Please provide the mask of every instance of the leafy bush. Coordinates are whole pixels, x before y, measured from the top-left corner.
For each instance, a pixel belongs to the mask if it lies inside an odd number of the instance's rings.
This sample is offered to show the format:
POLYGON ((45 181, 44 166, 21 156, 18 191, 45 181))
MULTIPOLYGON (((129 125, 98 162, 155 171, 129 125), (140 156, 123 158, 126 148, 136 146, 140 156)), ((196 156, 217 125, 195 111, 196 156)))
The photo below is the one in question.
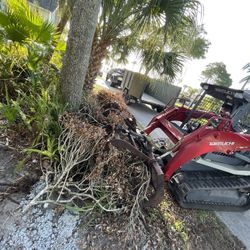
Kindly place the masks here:
MULTIPOLYGON (((21 131, 33 140, 33 145, 36 145, 45 140, 45 144, 48 138, 55 141, 60 133, 60 126, 58 122, 60 114, 63 113, 63 107, 60 102, 57 89, 58 83, 58 78, 57 73, 51 68, 46 68, 34 73, 33 77, 20 84, 14 82, 12 86, 15 86, 15 95, 11 97, 9 96, 7 87, 4 101, 0 105, 0 114, 5 117, 8 123, 16 132, 21 131), (42 77, 41 74, 45 71, 48 71, 42 77)), ((38 146, 41 148, 42 145, 38 146)))
MULTIPOLYGON (((31 10, 26 0, 7 0, 5 9, 0 11, 0 40, 1 44, 0 51, 0 115, 7 120, 7 125, 17 132, 30 138, 33 142, 27 152, 33 152, 40 153, 50 158, 54 156, 54 148, 56 148, 56 141, 61 131, 59 123, 59 117, 63 110, 58 93, 58 68, 53 64, 49 63, 57 37, 54 26, 41 18, 36 12, 31 10)), ((57 47, 57 59, 53 59, 59 63, 60 58, 59 54, 63 49, 63 43, 59 43, 57 47)))

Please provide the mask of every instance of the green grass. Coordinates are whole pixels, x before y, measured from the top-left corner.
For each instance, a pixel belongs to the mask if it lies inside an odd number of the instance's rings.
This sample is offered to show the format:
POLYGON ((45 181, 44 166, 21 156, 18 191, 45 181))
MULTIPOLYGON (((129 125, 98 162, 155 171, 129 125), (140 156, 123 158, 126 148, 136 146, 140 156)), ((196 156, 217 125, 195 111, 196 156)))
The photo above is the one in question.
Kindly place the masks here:
POLYGON ((160 210, 163 217, 163 218, 170 227, 170 230, 173 232, 178 234, 182 240, 184 244, 184 249, 188 248, 188 243, 189 239, 188 232, 186 228, 185 224, 176 214, 172 213, 170 208, 172 204, 170 203, 165 199, 161 202, 160 206, 160 210))
POLYGON ((94 84, 93 92, 95 93, 99 93, 98 92, 105 89, 104 87, 97 84, 94 84))

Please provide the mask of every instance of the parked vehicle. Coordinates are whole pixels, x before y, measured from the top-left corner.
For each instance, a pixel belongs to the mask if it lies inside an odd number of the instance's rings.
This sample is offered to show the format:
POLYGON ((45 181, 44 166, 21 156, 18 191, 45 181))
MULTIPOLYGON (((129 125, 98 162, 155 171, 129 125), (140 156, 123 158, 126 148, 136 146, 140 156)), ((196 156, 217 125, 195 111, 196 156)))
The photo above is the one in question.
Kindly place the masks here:
POLYGON ((181 88, 177 86, 165 83, 166 82, 158 82, 158 80, 150 78, 142 74, 126 70, 124 74, 122 84, 123 96, 127 105, 131 103, 141 103, 146 104, 150 106, 155 110, 159 112, 163 111, 166 105, 170 105, 173 104, 172 99, 177 98, 181 90, 181 88))
POLYGON ((110 85, 112 87, 117 87, 121 86, 121 85, 123 78, 125 70, 118 68, 114 68, 116 69, 112 69, 107 73, 106 80, 106 81, 110 81, 111 82, 110 85))

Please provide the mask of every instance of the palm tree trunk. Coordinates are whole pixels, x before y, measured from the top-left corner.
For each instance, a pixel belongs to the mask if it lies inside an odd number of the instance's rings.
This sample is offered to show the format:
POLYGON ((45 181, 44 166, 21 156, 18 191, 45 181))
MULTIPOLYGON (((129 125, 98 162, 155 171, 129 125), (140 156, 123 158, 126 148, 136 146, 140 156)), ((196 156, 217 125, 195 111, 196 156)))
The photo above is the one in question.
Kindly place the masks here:
POLYGON ((60 37, 63 32, 66 25, 69 20, 70 16, 70 12, 68 8, 64 10, 62 14, 59 22, 56 29, 59 36, 59 39, 60 37))
POLYGON ((71 18, 71 14, 73 11, 74 3, 75 5, 76 0, 67 0, 62 9, 63 9, 62 11, 60 20, 58 24, 57 25, 57 31, 59 35, 59 39, 61 34, 62 34, 67 23, 70 19, 71 18))
POLYGON ((53 48, 51 48, 48 52, 47 57, 46 55, 45 62, 48 63, 49 63, 52 57, 56 47, 64 30, 67 23, 70 20, 71 16, 72 11, 73 13, 73 8, 76 0, 68 0, 67 2, 67 6, 64 6, 64 10, 62 12, 60 20, 58 24, 57 23, 56 31, 58 35, 57 40, 56 38, 54 42, 53 40, 53 48))
POLYGON ((63 100, 65 104, 68 104, 68 109, 72 111, 78 110, 81 103, 82 97, 83 87, 89 63, 93 39, 96 28, 99 10, 101 4, 101 0, 78 0, 75 4, 73 10, 67 44, 67 46, 60 77, 60 88, 63 100))
POLYGON ((98 38, 97 33, 96 31, 94 38, 91 54, 90 64, 89 65, 87 74, 85 80, 84 91, 87 92, 91 91, 93 87, 94 83, 95 80, 101 68, 103 59, 106 57, 107 53, 107 49, 110 43, 108 40, 104 40, 98 41, 98 38))

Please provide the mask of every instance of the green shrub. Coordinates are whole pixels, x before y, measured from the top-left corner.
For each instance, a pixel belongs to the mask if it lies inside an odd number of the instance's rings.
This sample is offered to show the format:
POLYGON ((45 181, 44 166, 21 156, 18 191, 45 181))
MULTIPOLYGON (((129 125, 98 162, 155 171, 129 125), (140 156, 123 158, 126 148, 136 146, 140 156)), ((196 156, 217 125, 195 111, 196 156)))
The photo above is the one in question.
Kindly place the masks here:
POLYGON ((60 97, 58 93, 58 71, 57 66, 61 65, 61 55, 65 47, 65 42, 59 42, 56 47, 56 53, 52 58, 53 64, 49 63, 51 58, 57 37, 54 26, 41 18, 36 11, 31 10, 26 0, 6 0, 6 8, 0 11, 0 96, 0 114, 7 120, 7 125, 16 131, 26 135, 34 142, 26 152, 34 152, 39 153, 50 158, 54 157, 57 139, 61 131, 59 123, 59 118, 64 109, 60 101, 60 97))

